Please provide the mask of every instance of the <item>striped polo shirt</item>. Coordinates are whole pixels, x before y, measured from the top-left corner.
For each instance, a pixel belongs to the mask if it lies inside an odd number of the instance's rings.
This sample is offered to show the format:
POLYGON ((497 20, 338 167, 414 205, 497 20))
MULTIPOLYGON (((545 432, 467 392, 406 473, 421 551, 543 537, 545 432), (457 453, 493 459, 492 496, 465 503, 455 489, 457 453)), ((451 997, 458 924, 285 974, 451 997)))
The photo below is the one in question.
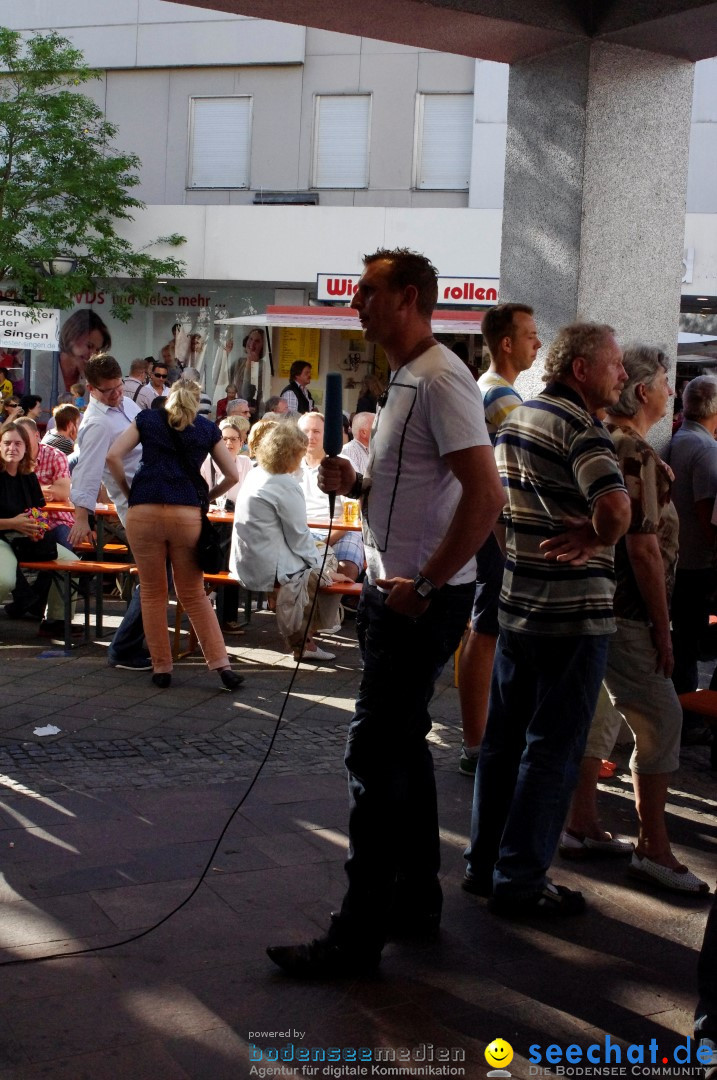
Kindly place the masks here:
POLYGON ((488 433, 492 444, 495 444, 498 429, 502 423, 513 410, 522 403, 522 399, 512 385, 495 371, 487 370, 477 380, 479 388, 483 397, 484 412, 488 433))
POLYGON ((614 550, 611 546, 594 555, 583 567, 547 562, 539 548, 541 542, 566 530, 566 518, 591 518, 597 499, 608 493, 626 489, 613 444, 603 425, 589 414, 580 396, 565 384, 552 383, 536 398, 513 410, 503 423, 496 439, 496 460, 506 495, 505 509, 507 558, 500 599, 499 622, 503 628, 519 632, 561 635, 599 635, 613 632, 614 550))

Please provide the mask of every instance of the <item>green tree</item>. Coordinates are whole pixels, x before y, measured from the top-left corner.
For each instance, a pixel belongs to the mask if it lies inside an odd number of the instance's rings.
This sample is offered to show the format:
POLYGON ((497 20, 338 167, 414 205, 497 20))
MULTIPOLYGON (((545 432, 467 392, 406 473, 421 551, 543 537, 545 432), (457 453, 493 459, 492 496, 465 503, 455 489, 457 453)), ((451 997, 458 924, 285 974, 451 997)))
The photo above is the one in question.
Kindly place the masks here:
POLYGON ((55 32, 27 37, 6 28, 0 28, 0 70, 8 74, 0 74, 0 289, 15 288, 17 297, 29 304, 65 308, 72 306, 76 294, 101 288, 121 293, 111 312, 122 320, 130 318, 130 300, 146 302, 161 277, 175 278, 184 276, 184 264, 173 257, 156 258, 146 252, 157 243, 178 247, 185 239, 175 234, 158 238, 139 250, 116 233, 116 223, 128 220, 145 205, 129 193, 139 184, 139 157, 112 147, 118 128, 106 120, 101 109, 76 87, 101 76, 86 66, 82 53, 55 32), (42 266, 60 255, 76 259, 76 269, 63 276, 44 276, 42 266))

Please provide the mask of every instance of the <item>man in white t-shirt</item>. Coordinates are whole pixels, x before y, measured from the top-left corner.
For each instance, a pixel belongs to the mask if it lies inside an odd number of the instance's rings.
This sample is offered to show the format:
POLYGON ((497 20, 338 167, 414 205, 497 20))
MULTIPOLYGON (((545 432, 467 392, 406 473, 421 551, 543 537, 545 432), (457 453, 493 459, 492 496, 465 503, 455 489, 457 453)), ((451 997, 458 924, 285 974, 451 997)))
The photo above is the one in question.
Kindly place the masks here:
POLYGON ((475 554, 491 530, 503 505, 503 495, 485 425, 480 393, 466 366, 431 336, 431 315, 437 299, 437 271, 424 256, 403 249, 378 251, 364 259, 365 268, 353 300, 368 341, 382 345, 393 376, 375 421, 366 473, 362 477, 345 458, 326 458, 318 472, 322 489, 362 499, 367 575, 356 620, 364 666, 346 752, 350 796, 348 890, 326 936, 306 945, 269 948, 270 958, 288 974, 303 977, 355 974, 376 969, 387 933, 431 934, 437 932, 443 899, 439 882, 439 839, 433 763, 426 740, 431 724, 428 708, 436 678, 461 639, 470 611, 475 579, 475 554))

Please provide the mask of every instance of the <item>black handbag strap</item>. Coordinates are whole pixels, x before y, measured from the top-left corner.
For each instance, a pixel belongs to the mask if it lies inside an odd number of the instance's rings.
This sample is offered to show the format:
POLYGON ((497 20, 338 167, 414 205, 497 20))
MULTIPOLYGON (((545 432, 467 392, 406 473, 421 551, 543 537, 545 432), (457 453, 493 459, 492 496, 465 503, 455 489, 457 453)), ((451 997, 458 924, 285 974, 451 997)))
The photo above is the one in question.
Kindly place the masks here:
POLYGON ((206 512, 209 506, 208 487, 198 471, 190 461, 179 433, 172 427, 166 414, 162 411, 170 437, 173 442, 182 467, 195 488, 202 509, 206 512))

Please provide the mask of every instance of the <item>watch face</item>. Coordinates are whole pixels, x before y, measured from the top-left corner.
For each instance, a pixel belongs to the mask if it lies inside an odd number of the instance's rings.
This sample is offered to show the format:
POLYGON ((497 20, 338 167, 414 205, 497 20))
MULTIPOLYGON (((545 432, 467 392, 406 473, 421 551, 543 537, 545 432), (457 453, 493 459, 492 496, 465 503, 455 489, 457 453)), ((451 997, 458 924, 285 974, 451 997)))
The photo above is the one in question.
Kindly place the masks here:
POLYGON ((426 579, 419 576, 419 577, 414 580, 414 590, 424 599, 428 597, 433 590, 430 582, 426 579))

